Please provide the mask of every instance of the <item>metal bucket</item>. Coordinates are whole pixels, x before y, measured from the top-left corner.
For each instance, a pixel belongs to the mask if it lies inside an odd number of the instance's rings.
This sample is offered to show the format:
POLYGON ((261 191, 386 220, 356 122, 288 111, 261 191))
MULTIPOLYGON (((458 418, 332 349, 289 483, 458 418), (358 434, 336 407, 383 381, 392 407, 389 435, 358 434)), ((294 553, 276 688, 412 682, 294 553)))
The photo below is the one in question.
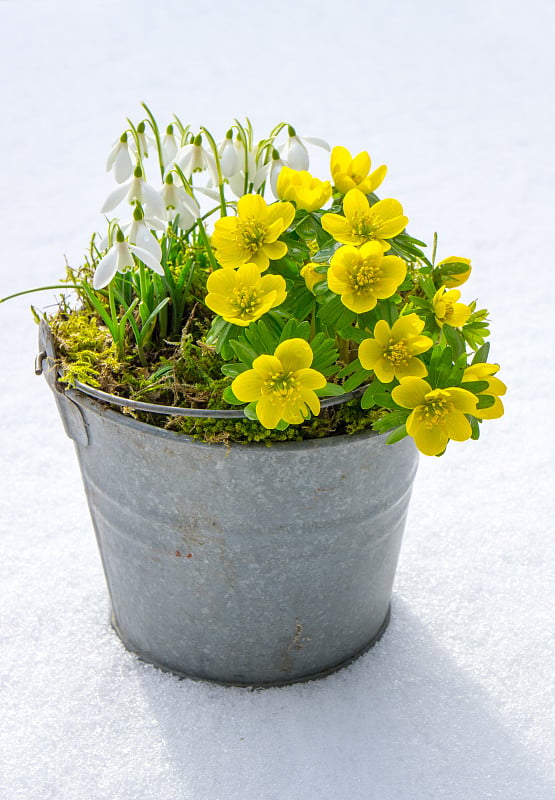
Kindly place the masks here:
POLYGON ((46 326, 41 326, 41 349, 46 351, 45 376, 53 390, 66 432, 74 440, 111 599, 113 626, 127 648, 154 665, 181 675, 235 685, 271 686, 322 676, 352 661, 380 638, 388 623, 391 592, 418 455, 411 438, 386 446, 385 436, 372 433, 268 445, 209 444, 138 422, 74 390, 61 391, 51 364, 54 354, 46 326))

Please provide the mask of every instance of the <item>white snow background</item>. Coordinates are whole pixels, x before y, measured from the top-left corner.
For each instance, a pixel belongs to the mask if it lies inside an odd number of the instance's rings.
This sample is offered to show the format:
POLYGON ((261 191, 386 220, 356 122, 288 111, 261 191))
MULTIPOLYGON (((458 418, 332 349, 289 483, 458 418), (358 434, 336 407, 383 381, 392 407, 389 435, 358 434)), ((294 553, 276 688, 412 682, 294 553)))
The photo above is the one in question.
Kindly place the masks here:
MULTIPOLYGON (((176 2, 2 2, 0 6, 1 295, 56 281, 64 272, 64 256, 77 265, 92 232, 103 225, 99 209, 113 182, 104 171, 107 153, 129 117, 140 120, 143 99, 163 122, 173 114, 223 135, 234 116, 250 115, 260 136, 284 118, 300 132, 370 153, 375 164, 388 164, 387 195, 401 199, 411 222, 408 230, 428 241, 439 231, 439 257, 462 254, 475 264, 462 299, 478 298, 492 312, 492 354, 509 388, 503 420, 485 423, 480 442, 452 443, 443 459, 421 458, 395 584, 391 625, 379 644, 351 666, 321 681, 255 692, 177 679, 141 662, 125 650, 109 626, 107 594, 72 443, 65 436, 46 382, 32 373, 37 331, 29 312, 30 301, 44 308, 55 301, 53 291, 12 301, 0 306, 1 682, 1 800, 551 800, 555 797, 553 687, 554 369, 553 297, 555 192, 555 5, 547 0, 377 2, 176 2)), ((316 173, 325 178, 327 158, 313 151, 316 173)))

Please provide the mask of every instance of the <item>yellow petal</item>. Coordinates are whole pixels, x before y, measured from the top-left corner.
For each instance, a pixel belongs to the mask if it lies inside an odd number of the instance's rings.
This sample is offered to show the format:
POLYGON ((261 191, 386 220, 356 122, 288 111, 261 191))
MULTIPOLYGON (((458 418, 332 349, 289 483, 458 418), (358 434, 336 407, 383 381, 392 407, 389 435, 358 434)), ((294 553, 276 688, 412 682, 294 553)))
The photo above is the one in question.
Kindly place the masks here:
POLYGON ((401 380, 399 385, 392 390, 392 395, 394 402, 403 407, 413 409, 420 405, 424 404, 425 395, 432 390, 428 382, 418 377, 408 377, 401 380))
POLYGON ((341 301, 347 308, 358 314, 371 310, 377 305, 377 296, 369 289, 366 291, 361 291, 356 293, 352 291, 348 291, 341 294, 341 301))
MULTIPOLYGON (((301 391, 301 396, 303 400, 308 406, 311 411, 316 417, 320 412, 320 401, 317 395, 311 389, 307 388, 303 388, 301 391)), ((319 386, 314 388, 324 388, 319 386)), ((313 369, 309 371, 314 372, 313 369)), ((325 386, 325 380, 324 383, 325 386)))
POLYGON ((348 169, 351 163, 351 155, 347 148, 340 146, 336 146, 331 150, 330 165, 330 170, 333 178, 337 172, 347 172, 348 169))
POLYGON ((392 330, 392 334, 396 341, 403 339, 411 339, 421 333, 424 327, 424 321, 415 313, 410 313, 397 319, 393 325, 392 330))
POLYGON ((293 338, 284 341, 276 348, 274 356, 281 362, 284 371, 289 372, 293 372, 310 367, 313 360, 313 353, 311 347, 305 340, 298 338, 293 338))
POLYGON ((455 441, 464 441, 470 438, 472 431, 470 424, 463 413, 456 411, 448 415, 445 422, 445 426, 448 436, 455 441))
POLYGON ((351 167, 351 173, 354 179, 358 182, 363 178, 367 176, 371 166, 371 160, 368 152, 362 151, 352 160, 351 167))
POLYGON ((345 196, 343 203, 343 210, 346 217, 351 217, 357 214, 367 214, 369 210, 369 204, 367 198, 362 192, 355 188, 350 190, 345 196))
POLYGON ((395 372, 396 377, 400 380, 403 378, 412 376, 415 377, 422 377, 426 376, 428 371, 424 363, 419 358, 411 357, 408 361, 408 365, 400 365, 396 367, 395 372))
POLYGON ((270 429, 275 428, 282 418, 282 409, 279 405, 275 404, 271 395, 263 395, 257 403, 256 410, 257 416, 260 422, 265 428, 270 429))
POLYGON ((233 381, 231 387, 234 394, 241 402, 249 402, 257 400, 261 397, 261 393, 263 382, 257 371, 250 369, 238 375, 233 381))
POLYGON ((286 288, 286 283, 283 277, 278 275, 264 275, 260 280, 260 287, 263 292, 275 292, 274 306, 280 305, 285 299, 287 295, 286 288))
POLYGON ((323 229, 337 239, 340 236, 350 233, 350 227, 348 222, 343 216, 332 213, 326 213, 321 217, 321 222, 323 229))
POLYGON ((414 433, 408 434, 413 436, 416 445, 420 452, 426 455, 439 455, 444 451, 448 443, 449 438, 443 427, 435 426, 428 428, 422 425, 415 429, 414 433))
POLYGON ((395 369, 392 363, 388 359, 382 358, 375 366, 374 371, 378 379, 383 383, 390 383, 394 379, 395 375, 395 369))
POLYGON ((458 387, 450 387, 445 390, 449 393, 449 399, 453 401, 456 410, 466 413, 472 414, 476 410, 477 397, 469 391, 458 387))
POLYGON ((277 242, 270 242, 263 244, 261 248, 267 257, 272 260, 276 260, 282 258, 287 254, 288 250, 287 245, 283 242, 277 242))
POLYGON ((318 371, 310 368, 303 368, 298 370, 297 369, 296 377, 303 389, 310 390, 320 389, 325 387, 327 382, 325 377, 318 371))
POLYGON ((282 373, 282 365, 280 360, 274 355, 264 354, 257 357, 253 362, 253 368, 261 378, 264 381, 277 373, 282 373))
POLYGON ((369 338, 364 340, 359 346, 358 355, 360 362, 364 369, 370 370, 374 370, 377 363, 382 359, 384 348, 376 339, 369 338))
POLYGON ((243 196, 239 199, 237 208, 240 216, 259 218, 265 219, 267 217, 268 209, 267 205, 263 198, 258 194, 248 194, 243 196))
POLYGON ((374 327, 374 337, 381 346, 382 351, 388 344, 393 335, 395 339, 395 323, 392 330, 386 320, 379 320, 374 327))

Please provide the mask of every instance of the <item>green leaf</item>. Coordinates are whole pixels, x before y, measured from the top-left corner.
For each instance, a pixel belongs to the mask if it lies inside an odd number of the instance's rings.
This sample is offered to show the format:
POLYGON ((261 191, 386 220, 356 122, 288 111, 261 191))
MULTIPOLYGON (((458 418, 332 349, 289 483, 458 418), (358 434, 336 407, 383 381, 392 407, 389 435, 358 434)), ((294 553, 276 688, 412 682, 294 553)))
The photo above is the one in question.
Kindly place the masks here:
POLYGON ((342 396, 345 392, 343 387, 333 383, 327 382, 326 386, 321 389, 315 392, 320 396, 342 396))
POLYGON ((483 394, 478 397, 477 409, 483 409, 488 408, 494 405, 495 401, 495 396, 483 394))
POLYGON ((406 430, 406 425, 404 424, 397 428, 388 436, 386 440, 386 444, 393 444, 405 438, 408 434, 406 430))
POLYGON ((221 369, 223 374, 229 377, 235 378, 240 374, 248 369, 248 368, 245 364, 230 363, 222 365, 221 369))
POLYGON ((472 430, 471 437, 474 440, 478 440, 480 435, 480 431, 479 422, 474 416, 469 415, 465 415, 469 422, 472 430))
POLYGON ((222 397, 224 401, 231 405, 242 405, 243 401, 238 400, 238 399, 234 394, 230 385, 223 390, 222 397))
POLYGON ((257 402, 250 402, 244 409, 245 416, 252 421, 259 421, 256 412, 256 408, 257 402))
POLYGON ((489 357, 490 343, 486 342, 476 351, 472 360, 471 364, 483 363, 487 363, 488 355, 489 357))
POLYGON ((351 392, 366 382, 369 378, 370 372, 362 368, 361 368, 355 372, 347 379, 343 385, 343 389, 345 393, 351 392))
POLYGON ((373 428, 380 433, 383 433, 399 426, 404 426, 410 413, 409 410, 404 409, 402 410, 398 409, 390 412, 374 423, 373 428))
POLYGON ((465 352, 465 344, 464 339, 461 333, 450 325, 444 323, 443 332, 446 340, 454 352, 456 358, 464 352, 465 352))
POLYGON ((474 394, 477 394, 484 391, 488 389, 489 384, 485 381, 468 381, 460 384, 460 388, 467 390, 474 394))

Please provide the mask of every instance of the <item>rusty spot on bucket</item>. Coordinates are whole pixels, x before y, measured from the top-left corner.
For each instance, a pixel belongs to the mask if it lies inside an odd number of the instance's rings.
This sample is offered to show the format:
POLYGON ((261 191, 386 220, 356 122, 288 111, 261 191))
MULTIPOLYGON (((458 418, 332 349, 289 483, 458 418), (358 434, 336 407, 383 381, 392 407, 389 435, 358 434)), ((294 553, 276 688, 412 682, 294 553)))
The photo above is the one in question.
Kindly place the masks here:
POLYGON ((180 551, 178 550, 175 551, 175 556, 178 557, 182 557, 182 555, 180 551))
POLYGON ((192 558, 192 553, 187 553, 186 557, 188 558, 192 558))

